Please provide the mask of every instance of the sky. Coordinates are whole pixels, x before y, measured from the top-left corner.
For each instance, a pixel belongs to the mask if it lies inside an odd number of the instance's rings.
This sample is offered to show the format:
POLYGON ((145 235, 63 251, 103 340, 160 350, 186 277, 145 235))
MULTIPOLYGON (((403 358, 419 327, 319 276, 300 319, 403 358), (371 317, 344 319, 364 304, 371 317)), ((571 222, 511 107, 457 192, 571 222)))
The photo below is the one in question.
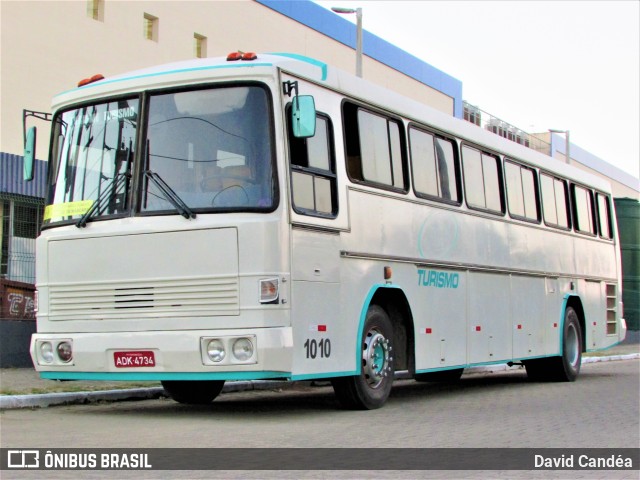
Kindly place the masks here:
MULTIPOLYGON (((335 1, 315 0, 323 7, 363 7, 363 28, 461 81, 463 86, 463 100, 529 133, 545 132, 549 129, 569 130, 572 143, 637 178, 640 174, 640 0, 500 1, 425 0, 403 1, 335 1)), ((344 19, 355 22, 355 15, 341 15, 344 19)))

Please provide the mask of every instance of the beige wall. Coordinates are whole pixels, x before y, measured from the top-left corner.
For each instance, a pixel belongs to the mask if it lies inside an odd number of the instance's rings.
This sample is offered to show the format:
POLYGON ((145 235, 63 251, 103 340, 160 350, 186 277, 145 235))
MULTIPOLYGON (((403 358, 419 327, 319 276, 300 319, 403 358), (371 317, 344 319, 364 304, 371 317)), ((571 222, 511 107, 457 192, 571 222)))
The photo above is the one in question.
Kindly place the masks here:
MULTIPOLYGON (((227 1, 126 1, 106 0, 104 4, 104 21, 94 20, 87 15, 87 1, 48 1, 0 0, 1 49, 0 124, 0 151, 22 155, 22 109, 49 112, 51 99, 56 94, 74 88, 79 80, 100 72, 106 77, 149 66, 194 57, 194 32, 207 37, 207 57, 222 56, 237 50, 263 52, 290 52, 310 56, 351 72, 355 71, 355 59, 353 50, 264 6, 249 0, 227 1), (143 17, 145 13, 159 18, 158 42, 143 38, 143 17)), ((363 67, 364 77, 384 86, 394 89, 445 112, 453 114, 453 99, 370 58, 365 58, 363 67)), ((48 146, 49 123, 30 119, 28 125, 38 126, 37 158, 45 159, 48 146)))

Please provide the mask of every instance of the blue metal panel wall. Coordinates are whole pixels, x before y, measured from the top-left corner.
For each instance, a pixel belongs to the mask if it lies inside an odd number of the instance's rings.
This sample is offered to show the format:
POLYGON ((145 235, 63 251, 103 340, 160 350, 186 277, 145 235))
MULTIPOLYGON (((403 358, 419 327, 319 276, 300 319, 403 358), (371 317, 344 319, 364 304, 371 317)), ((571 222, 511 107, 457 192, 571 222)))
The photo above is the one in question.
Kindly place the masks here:
MULTIPOLYGON (((377 36, 364 30, 363 35, 363 53, 368 56, 453 98, 454 102, 454 117, 463 118, 462 95, 462 82, 455 78, 441 71, 377 36)), ((345 19, 310 1, 296 1, 254 0, 257 2, 329 37, 354 49, 356 44, 356 33, 354 25, 345 19)))
POLYGON ((0 193, 33 197, 44 198, 46 185, 47 163, 37 159, 34 169, 34 180, 26 183, 23 179, 23 156, 0 152, 0 193))

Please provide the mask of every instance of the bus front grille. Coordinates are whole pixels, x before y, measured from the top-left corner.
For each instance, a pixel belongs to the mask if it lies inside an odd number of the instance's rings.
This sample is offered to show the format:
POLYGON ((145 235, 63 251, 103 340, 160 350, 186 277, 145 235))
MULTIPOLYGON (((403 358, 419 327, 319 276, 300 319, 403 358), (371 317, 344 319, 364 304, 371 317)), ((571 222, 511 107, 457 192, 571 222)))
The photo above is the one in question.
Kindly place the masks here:
POLYGON ((146 281, 112 282, 102 282, 78 284, 58 284, 49 286, 49 315, 51 320, 103 319, 169 317, 202 317, 216 315, 239 315, 239 294, 238 279, 235 275, 223 277, 208 277, 146 281))

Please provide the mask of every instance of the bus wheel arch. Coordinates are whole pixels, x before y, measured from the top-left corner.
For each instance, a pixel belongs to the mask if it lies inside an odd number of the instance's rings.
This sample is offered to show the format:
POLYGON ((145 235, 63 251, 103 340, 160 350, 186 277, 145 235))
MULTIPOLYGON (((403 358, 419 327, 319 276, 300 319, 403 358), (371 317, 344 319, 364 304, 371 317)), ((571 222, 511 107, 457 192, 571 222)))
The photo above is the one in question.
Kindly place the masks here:
POLYGON ((415 359, 414 352, 415 340, 413 322, 413 318, 409 304, 405 294, 400 288, 391 288, 379 287, 373 296, 369 305, 377 305, 384 309, 389 316, 393 326, 394 331, 395 359, 395 370, 408 370, 412 375, 415 371, 415 359))
POLYGON ((359 339, 357 347, 358 373, 352 376, 342 377, 332 379, 332 384, 339 402, 346 409, 374 409, 383 406, 389 396, 394 378, 394 372, 398 369, 413 368, 412 348, 406 346, 413 345, 413 330, 408 303, 404 294, 399 288, 380 287, 371 292, 364 306, 358 335, 359 339))
POLYGON ((566 304, 565 311, 566 313, 566 308, 571 307, 576 313, 578 317, 579 325, 581 330, 582 336, 582 345, 581 343, 582 352, 585 352, 587 348, 586 331, 586 320, 584 311, 582 303, 578 296, 573 295, 568 297, 566 304))

